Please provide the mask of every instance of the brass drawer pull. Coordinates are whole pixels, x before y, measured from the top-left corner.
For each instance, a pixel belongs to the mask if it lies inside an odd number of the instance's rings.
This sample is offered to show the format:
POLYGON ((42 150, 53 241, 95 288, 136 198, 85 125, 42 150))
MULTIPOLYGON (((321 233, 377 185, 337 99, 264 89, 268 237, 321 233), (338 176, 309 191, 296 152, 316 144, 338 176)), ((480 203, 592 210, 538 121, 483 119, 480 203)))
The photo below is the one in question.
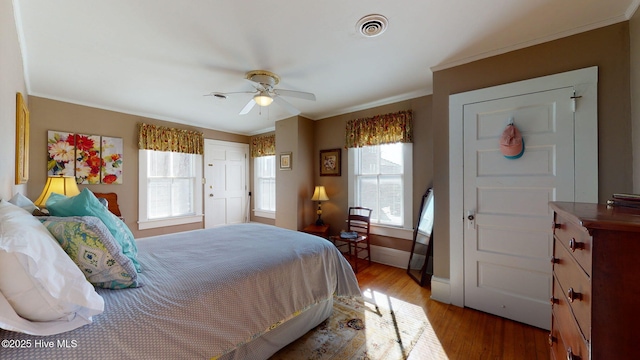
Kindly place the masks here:
POLYGON ((550 259, 550 262, 553 264, 558 264, 560 263, 560 259, 552 256, 550 259))
POLYGON ((548 342, 550 347, 552 347, 554 342, 556 341, 556 339, 551 332, 550 334, 549 332, 548 338, 548 342))
POLYGON ((561 223, 556 223, 554 220, 552 223, 552 230, 559 229, 563 228, 561 223))
POLYGON ((557 298, 551 297, 550 300, 551 305, 558 304, 559 304, 559 300, 557 298))
POLYGON ((572 288, 570 287, 567 292, 567 296, 570 302, 573 303, 575 299, 580 300, 582 299, 582 294, 577 292, 572 288))
POLYGON ((580 242, 576 241, 576 239, 575 238, 571 238, 569 242, 569 247, 573 253, 577 249, 584 249, 584 244, 580 242))

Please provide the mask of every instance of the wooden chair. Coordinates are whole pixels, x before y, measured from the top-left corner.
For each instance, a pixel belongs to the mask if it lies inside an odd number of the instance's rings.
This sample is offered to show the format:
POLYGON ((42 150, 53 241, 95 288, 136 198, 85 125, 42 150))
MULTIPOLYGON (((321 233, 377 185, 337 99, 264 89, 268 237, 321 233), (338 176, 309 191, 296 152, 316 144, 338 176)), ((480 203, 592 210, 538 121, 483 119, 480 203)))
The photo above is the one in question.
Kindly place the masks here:
POLYGON ((358 263, 366 259, 369 266, 371 264, 370 245, 370 220, 372 209, 361 207, 349 207, 347 222, 347 231, 356 231, 358 235, 354 238, 344 238, 339 235, 330 237, 331 241, 352 264, 355 273, 358 273, 358 263))

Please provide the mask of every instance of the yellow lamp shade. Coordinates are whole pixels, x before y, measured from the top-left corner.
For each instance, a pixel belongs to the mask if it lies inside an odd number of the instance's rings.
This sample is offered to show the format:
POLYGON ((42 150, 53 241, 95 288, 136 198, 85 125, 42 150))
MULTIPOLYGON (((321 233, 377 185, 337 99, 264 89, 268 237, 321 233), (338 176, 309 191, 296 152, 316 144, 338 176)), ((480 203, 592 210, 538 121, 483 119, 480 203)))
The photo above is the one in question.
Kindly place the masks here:
POLYGON ((36 200, 34 204, 39 207, 45 207, 46 202, 52 193, 56 193, 64 195, 68 197, 78 195, 80 192, 76 182, 76 178, 72 176, 51 176, 47 178, 47 181, 41 194, 36 200))
POLYGON ((324 186, 316 186, 314 192, 314 193, 311 199, 313 201, 325 201, 329 200, 328 195, 327 197, 326 191, 324 186))

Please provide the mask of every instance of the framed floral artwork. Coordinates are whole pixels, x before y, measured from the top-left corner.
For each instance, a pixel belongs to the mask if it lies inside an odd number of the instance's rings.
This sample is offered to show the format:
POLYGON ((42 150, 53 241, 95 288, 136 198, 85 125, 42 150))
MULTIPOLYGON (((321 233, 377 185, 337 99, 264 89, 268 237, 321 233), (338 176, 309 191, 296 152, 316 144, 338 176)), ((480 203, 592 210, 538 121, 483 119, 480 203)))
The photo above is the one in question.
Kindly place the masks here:
POLYGON ((21 93, 16 93, 16 161, 15 184, 22 184, 28 182, 29 172, 29 111, 25 103, 21 93))
POLYGON ((341 148, 336 148, 338 149, 322 150, 320 152, 320 176, 341 176, 341 148))
POLYGON ((75 176, 77 184, 123 184, 122 172, 123 156, 123 142, 122 138, 94 135, 78 134, 49 130, 48 135, 48 149, 47 172, 49 176, 54 175, 75 176))
POLYGON ((122 184, 123 180, 122 178, 123 160, 122 156, 123 154, 123 142, 122 138, 109 137, 103 136, 102 139, 102 157, 101 180, 102 184, 122 184))
POLYGON ((73 176, 75 175, 75 134, 66 132, 54 131, 49 130, 48 133, 48 144, 47 149, 48 153, 47 168, 47 174, 50 176, 54 175, 73 176))
POLYGON ((93 135, 75 134, 75 147, 76 151, 75 160, 75 170, 76 182, 79 184, 99 184, 101 178, 100 173, 101 169, 100 140, 100 136, 93 135))
POLYGON ((284 152, 286 153, 281 153, 279 159, 279 169, 282 170, 291 170, 292 168, 292 153, 290 152, 284 152))

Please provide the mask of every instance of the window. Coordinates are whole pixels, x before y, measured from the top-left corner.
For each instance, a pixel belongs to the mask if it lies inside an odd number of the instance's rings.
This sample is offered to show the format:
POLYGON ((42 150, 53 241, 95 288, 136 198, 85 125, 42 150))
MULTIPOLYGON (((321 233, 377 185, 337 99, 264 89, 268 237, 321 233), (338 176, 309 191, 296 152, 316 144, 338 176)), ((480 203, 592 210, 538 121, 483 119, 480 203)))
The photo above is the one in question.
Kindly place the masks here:
POLYGON ((373 209, 371 220, 373 233, 411 239, 412 233, 412 175, 412 143, 394 143, 349 149, 349 188, 350 206, 361 206, 373 209))
POLYGON ((139 229, 143 229, 197 222, 202 221, 202 156, 193 154, 147 150, 139 150, 139 229))
POLYGON ((269 218, 275 218, 276 204, 276 181, 275 177, 276 159, 276 155, 272 155, 268 156, 254 157, 254 215, 257 216, 269 218))

